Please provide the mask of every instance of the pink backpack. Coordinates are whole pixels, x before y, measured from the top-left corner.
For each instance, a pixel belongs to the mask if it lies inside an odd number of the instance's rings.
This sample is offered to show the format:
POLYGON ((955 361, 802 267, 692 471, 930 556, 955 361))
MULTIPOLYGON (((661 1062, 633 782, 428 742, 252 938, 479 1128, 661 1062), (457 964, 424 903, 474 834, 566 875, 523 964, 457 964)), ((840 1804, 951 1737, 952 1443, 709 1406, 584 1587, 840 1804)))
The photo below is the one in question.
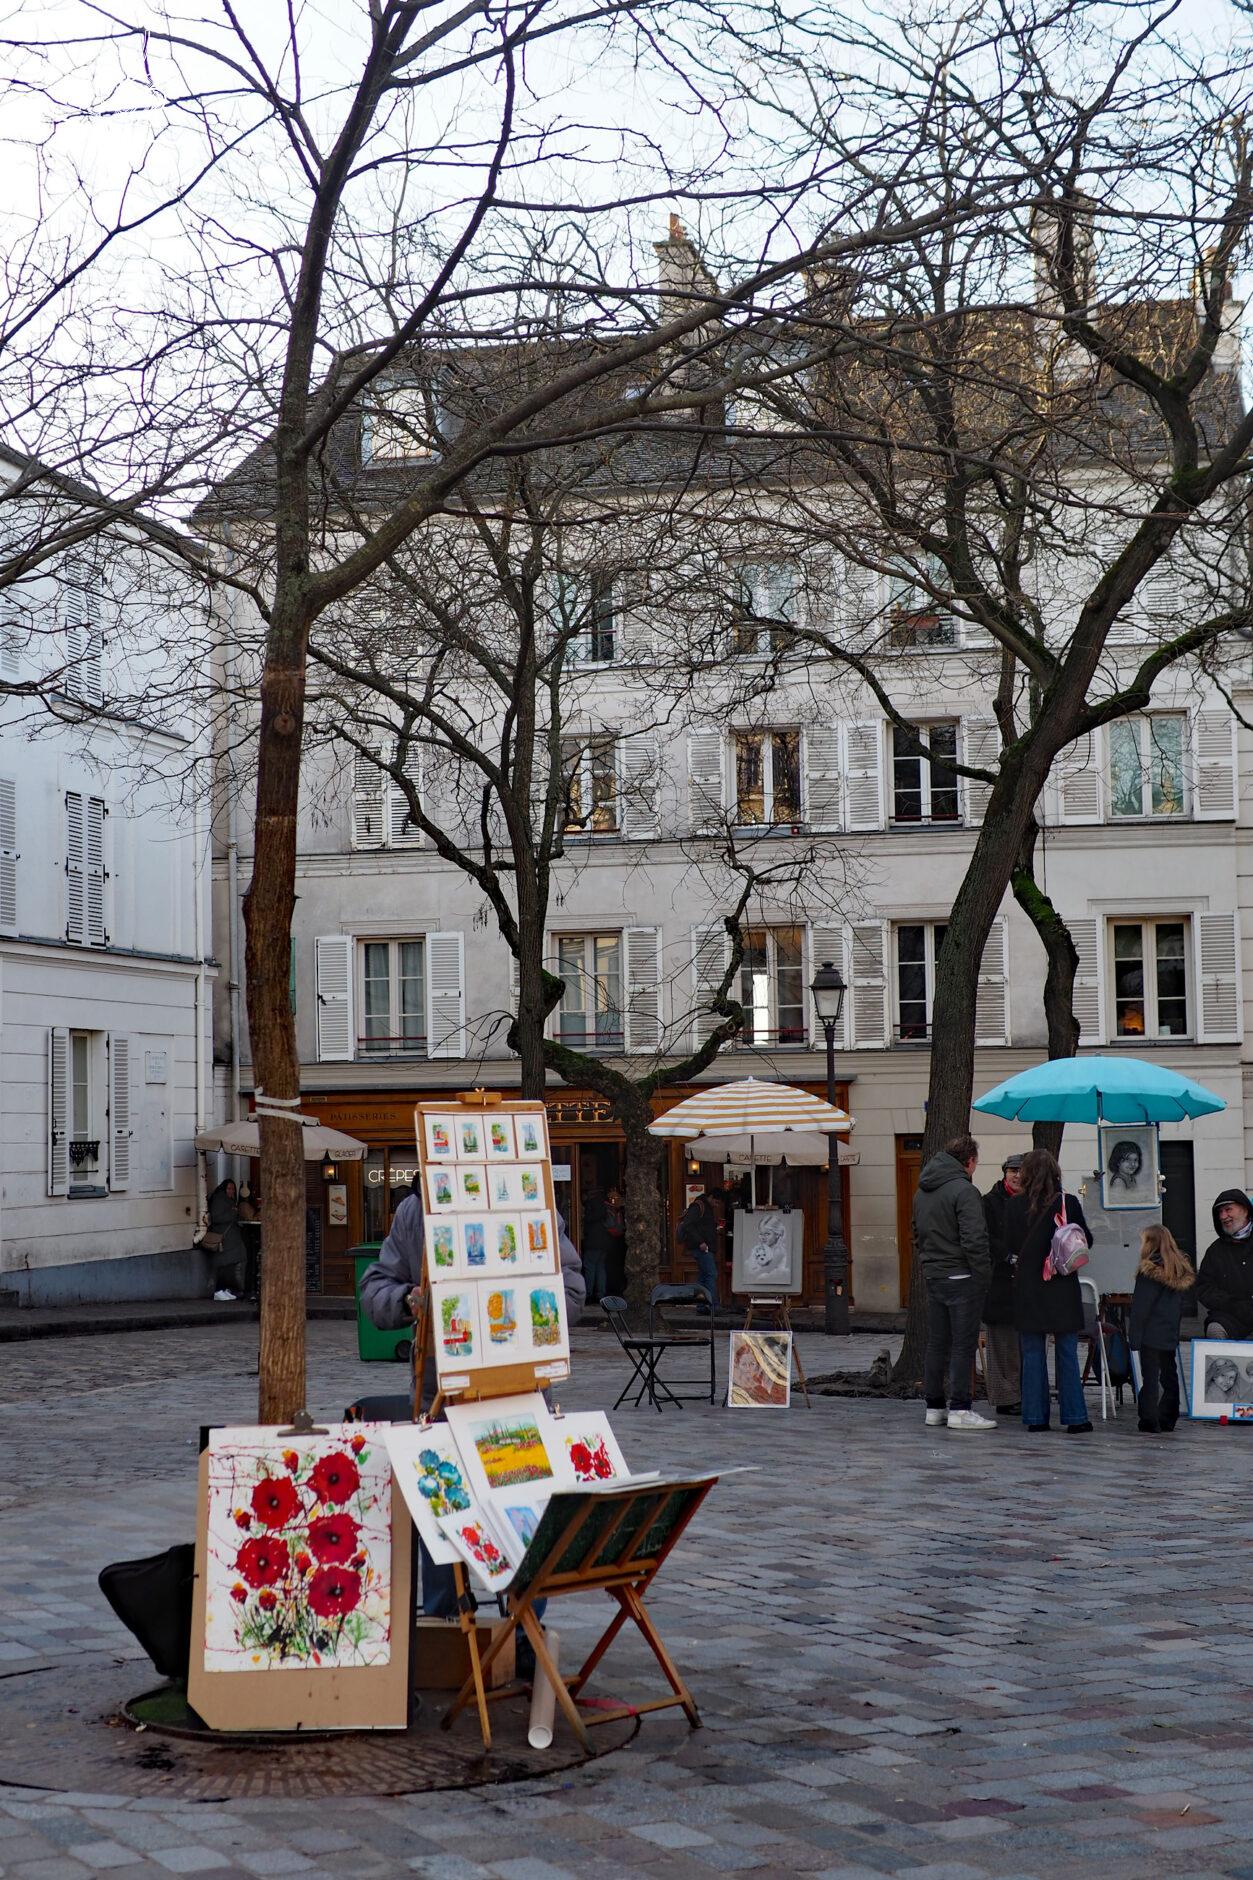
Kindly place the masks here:
POLYGON ((1086 1233, 1078 1224, 1066 1221, 1065 1195, 1063 1190, 1061 1212, 1055 1218, 1056 1225, 1043 1266, 1044 1281, 1073 1274, 1090 1262, 1086 1233))

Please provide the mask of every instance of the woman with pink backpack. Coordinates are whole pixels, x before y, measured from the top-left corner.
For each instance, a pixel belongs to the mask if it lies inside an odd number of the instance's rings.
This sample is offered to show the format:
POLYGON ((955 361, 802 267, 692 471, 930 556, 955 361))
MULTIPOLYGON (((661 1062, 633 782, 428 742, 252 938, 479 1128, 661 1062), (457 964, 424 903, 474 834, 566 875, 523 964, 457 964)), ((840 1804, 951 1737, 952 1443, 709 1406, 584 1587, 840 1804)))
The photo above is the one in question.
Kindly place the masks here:
POLYGON ((1005 1208, 1005 1244, 1014 1260, 1014 1310, 1022 1357, 1021 1398, 1023 1423, 1030 1432, 1049 1429, 1050 1400, 1046 1339, 1053 1337, 1060 1420, 1072 1434, 1092 1431, 1083 1392, 1078 1357, 1078 1336, 1084 1325, 1084 1312, 1077 1271, 1093 1241, 1077 1197, 1063 1192, 1060 1166, 1048 1151, 1034 1150, 1025 1157, 1021 1169, 1021 1192, 1010 1199, 1005 1208))

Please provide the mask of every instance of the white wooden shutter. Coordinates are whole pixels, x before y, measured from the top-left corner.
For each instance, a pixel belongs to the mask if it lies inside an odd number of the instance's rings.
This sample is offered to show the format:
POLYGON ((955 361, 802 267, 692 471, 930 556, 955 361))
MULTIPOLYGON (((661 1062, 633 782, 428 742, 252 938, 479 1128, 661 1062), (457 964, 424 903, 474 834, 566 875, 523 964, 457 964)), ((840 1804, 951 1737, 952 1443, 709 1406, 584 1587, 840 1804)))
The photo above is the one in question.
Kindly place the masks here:
POLYGON ((615 584, 615 652, 619 663, 638 665, 650 662, 655 654, 654 620, 647 576, 644 571, 620 577, 615 584))
POLYGON ((854 1048, 885 1048, 890 1040, 888 981, 890 932, 886 922, 856 923, 851 929, 850 963, 851 969, 852 1041, 854 1048))
POLYGON ((0 679, 11 682, 20 681, 22 666, 22 655, 23 637, 18 624, 10 611, 0 612, 0 679))
POLYGON ((724 786, 723 782, 724 742, 722 732, 714 730, 695 730, 688 737, 689 813, 690 829, 696 833, 710 832, 721 827, 724 815, 724 786))
POLYGON ((730 955, 730 937, 722 922, 713 925, 694 927, 692 932, 693 980, 693 1004, 694 1012, 692 1034, 694 1047, 702 1044, 723 1020, 709 1009, 711 999, 715 996, 725 974, 730 955))
POLYGON ((658 1050, 661 1043, 660 981, 661 955, 661 933, 658 927, 631 927, 625 933, 627 1004, 625 1019, 625 1047, 628 1052, 652 1053, 658 1050))
MULTIPOLYGON (((841 927, 813 924, 808 929, 809 969, 805 978, 811 982, 816 971, 828 961, 839 968, 847 984, 850 976, 846 955, 845 932, 841 927)), ((848 1048, 851 1013, 851 991, 847 991, 836 1035, 837 1047, 848 1048)), ((808 1001, 811 1044, 816 1048, 825 1048, 825 1037, 813 1006, 811 994, 808 1001)))
POLYGON ((354 1054, 353 1007, 353 939, 345 934, 315 937, 316 1047, 319 1061, 350 1061, 354 1054))
POLYGON ((977 1045, 1003 1045, 1009 1042, 1007 949, 1007 920, 999 915, 993 922, 981 957, 976 996, 975 1041, 977 1045))
MULTIPOLYGON (((999 729, 994 719, 972 718, 961 722, 961 740, 962 760, 972 766, 996 770, 1000 749, 999 729)), ((973 826, 982 822, 991 792, 991 786, 979 780, 967 777, 961 780, 966 822, 973 826)))
POLYGON ((1154 637, 1170 637, 1182 629, 1184 610, 1183 586, 1178 555, 1171 546, 1141 580, 1132 604, 1136 613, 1154 632, 1154 637))
POLYGON ((373 759, 361 751, 354 751, 352 765, 352 792, 351 825, 352 846, 357 849, 377 848, 383 845, 385 838, 384 773, 373 759))
POLYGON ((812 727, 805 731, 806 791, 805 819, 814 830, 838 830, 841 826, 841 806, 842 784, 840 726, 832 724, 812 727))
POLYGON ((1098 824, 1102 819, 1102 781, 1100 771, 1100 735, 1086 734, 1063 749, 1058 758, 1056 767, 1059 820, 1066 824, 1098 824))
POLYGON ((102 799, 90 796, 85 799, 85 839, 86 945, 103 946, 107 941, 105 918, 105 886, 107 878, 105 864, 105 819, 108 812, 102 799))
POLYGON ((883 605, 883 577, 879 572, 848 560, 842 560, 840 575, 842 592, 839 612, 844 625, 852 631, 857 641, 863 641, 877 629, 883 605))
POLYGON ((0 933, 16 934, 18 926, 17 901, 17 865, 16 782, 12 779, 0 778, 0 933))
POLYGON ((621 737, 616 742, 620 800, 619 826, 625 837, 644 838, 656 835, 658 827, 658 805, 661 761, 659 737, 655 731, 644 731, 621 737))
POLYGON ((463 1058, 465 1052, 464 935, 460 932, 439 932, 426 935, 428 1056, 432 1058, 463 1058))
POLYGON ((109 1161, 108 1184, 111 1191, 123 1191, 129 1187, 131 1140, 130 1040, 128 1036, 110 1033, 108 1039, 109 1105, 109 1161))
POLYGON ((1198 995, 1195 1034, 1200 1042, 1213 1043, 1239 1042, 1242 1035, 1239 966, 1239 942, 1237 916, 1232 912, 1205 912, 1194 918, 1195 973, 1198 995))
POLYGON ((47 1191, 50 1196, 64 1196, 68 1193, 69 1170, 69 1034, 67 1028, 55 1027, 48 1031, 48 1154, 47 1191))
POLYGON ((84 944, 86 940, 85 810, 84 796, 79 792, 70 791, 65 795, 66 901, 66 939, 71 943, 84 944))
POLYGON ((1095 918, 1082 917, 1066 920, 1079 960, 1073 991, 1073 1011, 1080 1028, 1079 1044, 1090 1045, 1104 1042, 1103 1000, 1104 964, 1103 953, 1104 923, 1095 918))
MULTIPOLYGON (((410 819, 410 802, 405 790, 389 772, 385 784, 388 808, 387 844, 394 848, 415 848, 422 843, 422 832, 410 819)), ((417 743, 410 739, 403 767, 403 774, 408 778, 421 802, 422 775, 422 750, 417 743)), ((399 761, 399 741, 397 741, 394 760, 399 761)))
POLYGON ((64 689, 67 696, 87 705, 100 705, 103 695, 103 641, 100 624, 98 595, 94 579, 78 564, 71 564, 63 591, 66 644, 66 669, 64 689))
POLYGON ((1233 714, 1225 709, 1197 711, 1192 720, 1192 810, 1195 818, 1206 820, 1234 820, 1236 813, 1236 724, 1233 714))
POLYGON ((881 829, 884 822, 883 785, 883 721, 864 722, 844 726, 846 797, 846 826, 851 831, 881 829))

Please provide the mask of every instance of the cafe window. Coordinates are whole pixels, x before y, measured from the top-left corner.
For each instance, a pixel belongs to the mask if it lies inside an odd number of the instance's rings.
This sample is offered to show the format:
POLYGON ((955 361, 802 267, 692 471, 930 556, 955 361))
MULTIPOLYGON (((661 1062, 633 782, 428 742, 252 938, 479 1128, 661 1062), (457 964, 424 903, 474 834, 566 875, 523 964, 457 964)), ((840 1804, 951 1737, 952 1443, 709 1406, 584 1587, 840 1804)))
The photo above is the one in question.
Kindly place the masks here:
POLYGON ((1116 1036, 1123 1038, 1190 1036, 1188 981, 1188 922, 1176 919, 1110 922, 1116 1036))
POLYGON ((411 1144, 370 1149, 362 1163, 363 1238, 365 1242, 381 1242, 389 1231, 395 1211, 411 1189, 418 1165, 415 1145, 411 1144))

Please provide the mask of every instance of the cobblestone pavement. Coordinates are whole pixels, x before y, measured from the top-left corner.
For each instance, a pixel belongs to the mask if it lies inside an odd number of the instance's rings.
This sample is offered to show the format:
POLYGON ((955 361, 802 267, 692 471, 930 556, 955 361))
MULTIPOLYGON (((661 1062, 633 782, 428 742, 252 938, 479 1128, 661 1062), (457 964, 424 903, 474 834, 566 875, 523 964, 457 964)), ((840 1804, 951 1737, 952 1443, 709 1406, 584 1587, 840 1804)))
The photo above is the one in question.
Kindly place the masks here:
MULTIPOLYGON (((0 1874, 31 1880, 168 1875, 432 1876, 546 1880, 577 1876, 754 1874, 976 1880, 983 1876, 1253 1876, 1253 1611, 1243 1548, 1253 1528, 1245 1431, 1184 1424, 1172 1438, 1139 1438, 1129 1413, 1088 1437, 1028 1436, 1014 1424, 977 1437, 924 1432, 919 1405, 824 1399, 786 1414, 619 1411, 614 1427, 637 1466, 759 1466, 725 1478, 660 1577, 655 1606, 663 1634, 690 1676, 707 1728, 647 1717, 633 1745, 589 1767, 525 1785, 383 1801, 180 1803, 0 1787, 0 1874)), ((0 1770, 3 1766, 3 1679, 62 1664, 68 1684, 84 1654, 135 1654, 94 1587, 99 1565, 191 1535, 198 1425, 253 1416, 255 1327, 230 1326, 41 1342, 5 1350, 0 1381, 0 1770)), ((399 1371, 356 1363, 351 1325, 311 1325, 311 1409, 332 1414, 362 1388, 395 1388, 399 1371)), ((612 1403, 620 1367, 602 1335, 577 1333, 571 1403, 612 1403)), ((824 1341, 802 1341, 810 1369, 869 1362, 884 1340, 824 1341)), ((640 1693, 641 1651, 612 1653, 600 1689, 640 1693)), ((571 1600, 561 1630, 590 1636, 601 1608, 571 1600)))

